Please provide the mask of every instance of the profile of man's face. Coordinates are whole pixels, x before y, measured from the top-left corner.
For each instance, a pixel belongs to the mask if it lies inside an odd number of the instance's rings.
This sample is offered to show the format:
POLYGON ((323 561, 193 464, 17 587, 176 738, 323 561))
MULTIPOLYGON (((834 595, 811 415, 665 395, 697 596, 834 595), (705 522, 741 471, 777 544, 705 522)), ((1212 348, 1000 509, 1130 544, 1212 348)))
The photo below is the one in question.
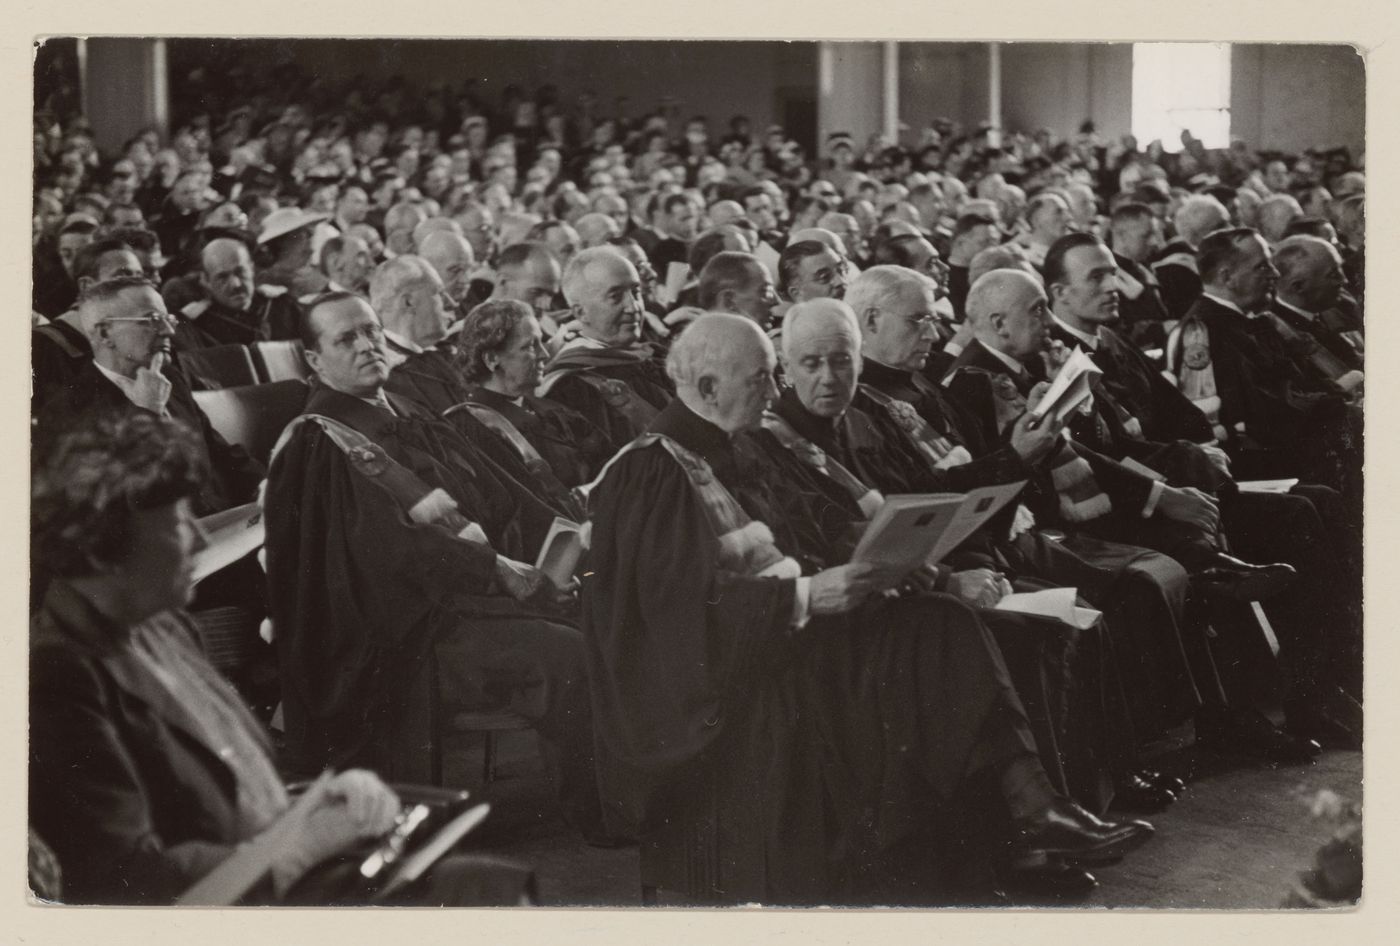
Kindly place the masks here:
POLYGON ((134 377, 138 368, 149 367, 157 353, 169 356, 172 348, 173 330, 164 301, 154 287, 134 287, 124 290, 110 303, 105 322, 100 325, 102 345, 108 350, 108 367, 128 377, 134 377))
POLYGON ((1019 360, 1027 361, 1035 357, 1043 350, 1049 323, 1049 313, 1046 295, 1038 285, 1028 281, 1018 286, 1008 299, 1003 311, 993 317, 1002 352, 1019 360))
POLYGON ((537 314, 547 313, 552 308, 554 298, 559 293, 561 268, 554 260, 532 256, 524 262, 500 274, 501 298, 525 303, 531 306, 537 314))
POLYGON ((798 322, 792 338, 788 340, 785 368, 785 375, 804 407, 814 415, 827 418, 839 417, 845 413, 855 396, 861 364, 860 345, 846 324, 823 316, 812 316, 809 322, 798 322))
POLYGON ((345 236, 342 241, 342 246, 335 259, 333 269, 333 275, 337 283, 352 291, 360 292, 368 286, 369 276, 373 265, 368 248, 363 240, 353 236, 345 236))
POLYGON ((737 313, 747 317, 766 330, 772 321, 772 310, 780 302, 771 277, 762 262, 755 261, 747 267, 746 279, 743 286, 732 291, 731 306, 737 313))
POLYGON ((376 397, 389 375, 383 332, 377 317, 367 302, 359 299, 342 299, 316 307, 311 314, 317 337, 317 344, 306 352, 307 363, 322 382, 334 390, 359 397, 376 397))
POLYGON ((777 225, 773 202, 770 196, 766 194, 759 194, 745 198, 744 205, 747 218, 761 231, 774 229, 777 225))
POLYGON ((1242 242, 1237 257, 1230 270, 1229 286, 1236 298, 1237 303, 1245 312, 1260 311, 1272 301, 1279 274, 1272 262, 1272 253, 1262 237, 1254 236, 1242 242))
POLYGON ((711 419, 722 429, 729 432, 755 428, 761 424, 763 415, 778 394, 773 375, 777 363, 770 342, 759 333, 754 332, 751 343, 739 345, 714 373, 713 408, 716 415, 711 419))
POLYGON ((1062 311, 1078 320, 1095 325, 1117 321, 1119 311, 1118 268, 1112 253, 1106 247, 1090 245, 1073 248, 1063 258, 1064 282, 1056 287, 1056 313, 1062 311))
POLYGON ((58 254, 65 271, 72 277, 74 264, 79 251, 93 240, 93 233, 68 233, 60 236, 58 242, 58 254))
POLYGON ((912 283, 906 285, 879 309, 872 326, 868 323, 869 313, 856 313, 866 335, 866 349, 869 356, 891 366, 911 371, 923 370, 938 338, 937 318, 934 313, 935 295, 931 289, 912 283))

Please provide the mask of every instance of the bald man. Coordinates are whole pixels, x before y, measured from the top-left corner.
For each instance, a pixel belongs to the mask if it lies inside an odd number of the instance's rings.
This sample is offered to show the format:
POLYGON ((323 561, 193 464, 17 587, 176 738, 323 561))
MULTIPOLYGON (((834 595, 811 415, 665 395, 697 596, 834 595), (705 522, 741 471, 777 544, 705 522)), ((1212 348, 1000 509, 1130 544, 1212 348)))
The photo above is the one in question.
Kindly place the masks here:
POLYGON ((707 212, 708 219, 711 227, 718 227, 731 224, 736 220, 745 217, 744 207, 735 200, 720 200, 710 205, 707 212))
POLYGON ((426 235, 420 247, 419 256, 432 267, 442 281, 445 290, 453 302, 458 313, 462 313, 471 287, 471 278, 475 263, 475 257, 470 243, 458 232, 441 230, 426 235))
POLYGON ((189 350, 227 344, 251 344, 257 341, 296 339, 297 306, 285 287, 269 284, 255 285, 253 261, 245 244, 236 239, 220 238, 210 241, 201 253, 198 282, 206 297, 183 306, 179 311, 175 345, 178 350, 189 350))
POLYGON ((616 443, 625 443, 644 430, 650 421, 674 397, 674 389, 649 345, 641 342, 644 313, 641 280, 636 268, 617 248, 609 246, 583 250, 576 254, 563 274, 563 292, 578 330, 549 361, 538 394, 558 401, 586 416, 616 443))
POLYGON ((741 433, 756 427, 776 392, 772 346, 754 323, 741 317, 707 313, 685 330, 667 358, 679 395, 609 467, 592 494, 593 533, 584 609, 606 811, 626 827, 651 828, 642 881, 704 903, 858 903, 860 879, 895 869, 897 848, 937 811, 947 811, 973 781, 1009 807, 1017 849, 1089 859, 1120 854, 1148 839, 1150 825, 1101 822, 1055 792, 1035 755, 1034 742, 995 645, 973 612, 952 598, 922 593, 890 600, 879 593, 906 578, 895 569, 812 560, 793 533, 819 517, 794 511, 801 497, 772 478, 751 474, 755 459, 741 433))
POLYGON ((383 328, 383 348, 391 372, 385 386, 399 396, 413 400, 437 416, 466 398, 466 387, 452 365, 450 355, 434 347, 445 338, 452 321, 452 303, 436 270, 420 257, 404 253, 379 265, 370 280, 369 302, 383 328))
POLYGON ((578 218, 574 225, 583 249, 607 244, 613 238, 621 236, 622 232, 616 221, 606 213, 590 212, 578 218))
POLYGON ((425 218, 413 228, 411 252, 419 253, 425 239, 431 234, 437 232, 447 232, 462 235, 461 225, 450 217, 434 216, 425 218))
POLYGON ((1272 247, 1276 247, 1284 238, 1288 225, 1305 214, 1297 199, 1287 194, 1275 194, 1263 200, 1259 207, 1257 229, 1272 247))
POLYGON ((391 369, 380 323, 368 303, 352 294, 328 294, 306 313, 302 326, 308 362, 318 379, 304 413, 286 431, 270 467, 265 497, 267 570, 287 723, 287 764, 295 772, 315 772, 328 765, 364 764, 392 779, 433 779, 431 747, 440 729, 430 723, 437 713, 480 704, 484 691, 527 718, 559 754, 560 790, 567 818, 587 832, 597 817, 582 641, 571 620, 571 596, 530 565, 557 513, 519 486, 470 440, 412 400, 386 389, 391 369))

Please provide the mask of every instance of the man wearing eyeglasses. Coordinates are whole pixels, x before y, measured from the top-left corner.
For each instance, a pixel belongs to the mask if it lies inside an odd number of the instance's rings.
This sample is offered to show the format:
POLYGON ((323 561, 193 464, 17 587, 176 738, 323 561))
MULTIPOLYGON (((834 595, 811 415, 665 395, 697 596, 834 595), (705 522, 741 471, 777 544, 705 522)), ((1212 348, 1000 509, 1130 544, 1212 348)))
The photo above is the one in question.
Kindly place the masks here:
POLYGON ((78 306, 82 328, 92 348, 92 358, 42 410, 36 423, 36 447, 75 424, 100 412, 137 409, 182 422, 197 434, 211 472, 195 503, 195 513, 202 516, 253 500, 264 471, 241 447, 227 443, 212 427, 195 402, 188 382, 171 356, 176 324, 155 286, 141 276, 122 275, 91 286, 78 306))

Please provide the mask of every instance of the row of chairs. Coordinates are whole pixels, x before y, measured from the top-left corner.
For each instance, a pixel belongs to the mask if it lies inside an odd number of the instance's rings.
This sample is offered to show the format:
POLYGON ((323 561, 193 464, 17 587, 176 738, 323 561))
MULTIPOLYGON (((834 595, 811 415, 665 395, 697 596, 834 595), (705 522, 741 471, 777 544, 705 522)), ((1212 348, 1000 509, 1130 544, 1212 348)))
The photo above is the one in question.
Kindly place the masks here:
POLYGON ((304 381, 311 375, 303 356, 303 346, 300 340, 255 342, 251 345, 229 344, 186 350, 179 354, 180 363, 190 377, 198 382, 200 387, 218 389, 292 380, 304 381))

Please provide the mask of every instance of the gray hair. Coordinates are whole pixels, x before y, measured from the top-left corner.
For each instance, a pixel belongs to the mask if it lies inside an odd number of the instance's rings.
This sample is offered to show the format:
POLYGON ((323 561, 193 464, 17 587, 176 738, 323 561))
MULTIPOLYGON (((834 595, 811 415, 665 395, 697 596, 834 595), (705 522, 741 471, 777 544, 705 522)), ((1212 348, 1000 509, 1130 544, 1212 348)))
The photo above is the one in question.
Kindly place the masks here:
POLYGON ((936 284, 928 277, 904 266, 886 264, 874 266, 864 271, 848 285, 844 294, 844 300, 859 321, 860 314, 872 308, 884 310, 893 307, 904 293, 916 288, 921 291, 934 289, 936 284))
POLYGON ((771 350, 771 343, 755 323, 746 317, 724 313, 704 313, 689 324, 670 348, 666 362, 667 374, 679 388, 696 388, 703 377, 716 374, 724 366, 734 361, 737 347, 744 344, 756 344, 771 350))
POLYGON ((1204 237, 1213 231, 1230 225, 1230 214, 1222 203, 1213 196, 1203 194, 1187 196, 1178 208, 1173 220, 1178 236, 1193 246, 1198 245, 1204 237))
MULTIPOLYGON (((859 350, 862 338, 858 319, 853 309, 846 301, 828 298, 819 298, 795 304, 788 309, 784 316, 782 328, 781 341, 784 361, 790 361, 792 343, 797 326, 821 318, 832 318, 844 323, 859 350)), ((895 267, 883 267, 889 269, 895 267)))
POLYGON ((584 249, 577 252, 571 257, 563 272, 561 282, 562 292, 570 305, 577 305, 581 303, 584 287, 587 281, 587 271, 592 264, 608 259, 620 261, 630 266, 630 260, 617 248, 610 245, 604 245, 584 249))
POLYGON ((419 256, 404 254, 385 261, 376 268, 370 279, 369 295, 371 307, 382 317, 386 309, 390 307, 393 299, 401 293, 410 285, 426 278, 426 270, 429 264, 419 256))

